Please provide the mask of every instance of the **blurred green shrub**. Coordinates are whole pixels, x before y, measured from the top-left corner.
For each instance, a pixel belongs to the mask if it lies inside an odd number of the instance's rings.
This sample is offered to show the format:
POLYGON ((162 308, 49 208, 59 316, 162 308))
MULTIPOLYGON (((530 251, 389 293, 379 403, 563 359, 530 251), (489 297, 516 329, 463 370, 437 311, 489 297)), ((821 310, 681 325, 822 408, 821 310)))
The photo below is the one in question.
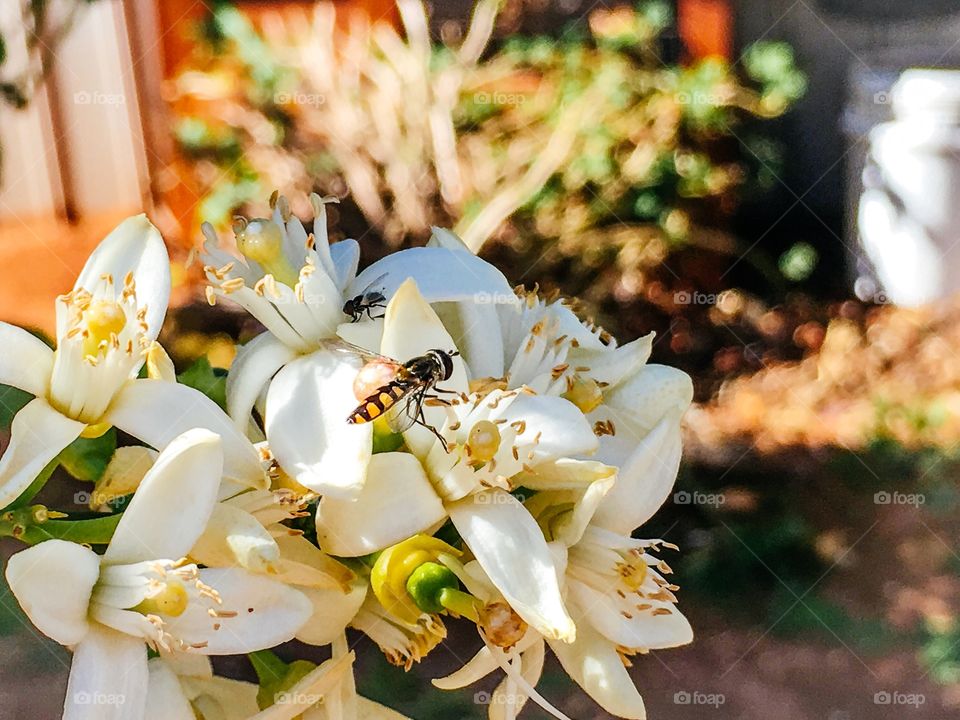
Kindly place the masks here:
POLYGON ((595 234, 610 226, 637 225, 644 243, 688 239, 698 227, 722 227, 742 191, 763 189, 777 163, 778 147, 750 130, 747 121, 777 117, 805 92, 806 77, 796 68, 791 48, 783 43, 759 43, 747 49, 738 65, 713 57, 688 67, 665 65, 658 58, 658 38, 672 20, 665 2, 592 12, 588 27, 573 26, 558 37, 513 37, 493 51, 487 50, 498 3, 481 0, 459 47, 431 44, 425 11, 417 5, 401 5, 404 36, 389 26, 351 22, 347 31, 335 24, 332 5, 319 3, 312 18, 268 17, 257 32, 233 6, 219 5, 206 25, 208 44, 198 52, 196 67, 177 78, 178 138, 192 162, 193 179, 204 194, 203 218, 224 223, 237 207, 275 187, 294 199, 310 191, 351 196, 367 220, 388 242, 425 236, 433 224, 453 226, 475 250, 492 237, 512 237, 518 232, 563 241, 569 255, 610 240, 595 234))

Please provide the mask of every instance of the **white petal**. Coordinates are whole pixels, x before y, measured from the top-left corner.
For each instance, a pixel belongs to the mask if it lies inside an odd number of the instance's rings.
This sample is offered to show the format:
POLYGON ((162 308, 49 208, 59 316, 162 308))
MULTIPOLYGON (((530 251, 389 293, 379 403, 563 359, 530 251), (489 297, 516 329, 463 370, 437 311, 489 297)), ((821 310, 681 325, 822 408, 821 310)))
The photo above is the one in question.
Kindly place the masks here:
POLYGON ((211 567, 228 567, 239 566, 252 572, 276 572, 280 558, 280 550, 272 536, 253 515, 229 504, 220 503, 215 505, 203 532, 189 551, 190 557, 202 564, 211 567))
POLYGON ((364 581, 357 581, 351 585, 349 591, 345 593, 339 589, 300 588, 313 605, 313 612, 311 617, 296 634, 297 639, 308 644, 320 646, 329 644, 342 634, 365 600, 368 584, 364 581))
POLYGON ((649 359, 656 334, 652 332, 645 336, 619 347, 596 350, 574 349, 569 354, 571 364, 590 367, 589 376, 598 382, 607 383, 608 386, 614 386, 639 371, 649 359))
POLYGON ((477 378, 488 377, 499 378, 504 375, 504 357, 502 335, 498 313, 494 304, 484 302, 463 301, 437 303, 433 306, 460 350, 470 371, 470 377, 477 378))
POLYGON ((549 645, 569 676, 605 710, 615 716, 632 720, 645 720, 646 714, 643 701, 627 671, 613 643, 603 637, 586 623, 578 627, 578 636, 574 643, 568 644, 548 640, 549 645))
POLYGON ((209 615, 206 606, 199 602, 190 602, 186 610, 178 617, 167 618, 166 629, 175 637, 189 644, 207 644, 196 651, 208 655, 245 653, 272 647, 291 639, 312 614, 313 606, 303 594, 281 583, 238 569, 205 568, 200 571, 200 580, 218 593, 223 602, 216 607, 221 611, 236 612, 235 616, 214 618, 209 615))
POLYGON ((167 663, 162 658, 153 658, 148 661, 148 667, 149 677, 148 681, 145 720, 196 720, 195 714, 189 700, 185 695, 177 676, 167 663))
POLYGON ((344 590, 356 580, 356 574, 337 560, 324 553, 302 535, 290 535, 285 527, 279 526, 274 528, 275 541, 280 550, 281 556, 275 578, 285 584, 322 589, 333 588, 344 590))
POLYGON ((156 559, 177 559, 186 556, 204 530, 216 502, 223 465, 222 446, 219 436, 206 430, 193 429, 176 438, 160 454, 155 464, 144 478, 122 516, 104 556, 104 560, 113 564, 124 564, 156 559))
MULTIPOLYGON (((399 287, 388 305, 384 321, 384 330, 381 348, 383 354, 402 361, 421 355, 431 349, 452 351, 457 349, 450 335, 434 311, 421 295, 415 282, 409 279, 399 287)), ((420 458, 424 458, 436 441, 435 436, 427 429, 417 424, 404 433, 404 438, 411 451, 420 458)), ((453 376, 441 383, 441 388, 461 393, 468 392, 467 376, 462 358, 453 357, 453 376)), ((424 415, 428 423, 437 427, 442 426, 447 414, 442 407, 424 407, 424 415)))
POLYGON ((0 356, 0 383, 18 388, 39 397, 46 397, 53 368, 53 351, 42 341, 23 329, 0 321, 0 347, 4 348, 0 356))
POLYGON ((606 393, 604 398, 605 404, 615 411, 612 416, 618 428, 625 423, 640 433, 648 431, 658 424, 664 415, 671 412, 683 413, 691 403, 693 395, 692 381, 687 374, 675 368, 661 365, 652 364, 645 366, 630 379, 606 393))
MULTIPOLYGON (((252 720, 294 720, 302 716, 305 720, 315 720, 317 715, 313 713, 313 706, 323 699, 325 704, 331 701, 352 675, 352 664, 355 656, 352 652, 339 658, 332 658, 322 663, 285 691, 284 702, 276 702, 249 719, 252 720)), ((334 711, 328 716, 325 712, 321 716, 327 720, 340 720, 343 716, 334 711)))
POLYGON ((0 508, 5 507, 18 498, 47 464, 80 435, 86 426, 63 415, 49 405, 44 399, 36 398, 23 407, 14 417, 10 433, 10 441, 0 461, 0 508))
MULTIPOLYGON (((489 720, 515 720, 516 716, 523 708, 528 698, 509 677, 505 677, 494 691, 489 710, 489 720)), ((521 654, 520 674, 529 685, 535 687, 541 678, 545 657, 545 643, 541 639, 531 645, 529 649, 521 654)))
MULTIPOLYGON (((432 684, 436 687, 445 690, 453 690, 469 686, 485 677, 500 666, 486 645, 478 650, 476 654, 459 669, 447 676, 432 680, 432 684)), ((528 631, 515 647, 516 651, 523 653, 533 646, 542 642, 542 637, 536 631, 528 631)))
POLYGON ((308 356, 295 360, 287 365, 276 375, 268 391, 266 410, 266 432, 272 452, 282 468, 302 485, 327 496, 356 497, 363 485, 366 468, 372 452, 372 423, 350 425, 346 420, 358 403, 352 389, 358 368, 347 355, 320 349, 308 356))
POLYGON ((340 324, 337 329, 337 335, 348 342, 370 351, 380 352, 384 324, 383 319, 379 317, 373 320, 365 319, 355 323, 351 322, 340 324))
POLYGON ((439 247, 417 247, 395 252, 372 264, 359 274, 346 293, 346 297, 352 297, 367 289, 378 278, 384 276, 377 284, 387 298, 391 298, 403 283, 411 277, 415 282, 428 303, 447 301, 477 301, 478 297, 483 302, 517 304, 517 299, 510 285, 500 271, 492 265, 468 252, 439 247))
POLYGON ((145 711, 148 683, 147 650, 142 639, 128 636, 96 625, 75 650, 64 703, 64 720, 126 720, 142 718, 145 711))
POLYGON ((592 454, 598 447, 597 437, 584 415, 573 403, 558 397, 521 393, 510 403, 500 405, 489 414, 491 419, 504 418, 508 424, 523 420, 525 425, 524 432, 516 436, 522 459, 533 464, 558 458, 592 454), (532 457, 523 457, 525 452, 532 452, 532 457))
MULTIPOLYGON (((694 633, 689 622, 671 602, 636 598, 637 600, 654 607, 641 611, 630 612, 631 618, 624 617, 620 604, 612 597, 576 580, 570 580, 569 587, 571 602, 576 602, 578 607, 587 609, 582 617, 612 643, 633 649, 661 649, 677 647, 692 642, 694 633), (652 614, 656 610, 668 610, 670 614, 652 614)), ((578 629, 584 624, 581 620, 578 629)))
POLYGON ((358 242, 353 239, 344 239, 329 246, 332 260, 336 273, 335 281, 342 294, 346 291, 347 287, 355 278, 360 258, 360 248, 358 242))
POLYGON ((505 491, 496 489, 468 497, 447 506, 450 517, 463 539, 493 583, 522 618, 546 637, 572 640, 576 632, 573 622, 564 607, 553 558, 539 527, 521 503, 505 491))
POLYGON ((636 448, 623 462, 616 483, 600 504, 593 518, 593 524, 627 535, 654 515, 669 495, 676 479, 681 457, 681 432, 678 418, 667 416, 639 443, 636 448))
POLYGON ((323 550, 337 556, 351 557, 369 554, 430 529, 443 522, 446 512, 419 461, 409 453, 390 452, 373 455, 367 470, 367 479, 360 494, 354 502, 325 496, 318 503, 316 522, 318 542, 323 550))
POLYGON ((263 333, 240 348, 227 376, 226 385, 227 411, 241 430, 245 431, 249 424, 251 411, 264 388, 281 367, 296 357, 296 352, 283 343, 270 333, 263 333))
POLYGON ((87 614, 92 589, 99 577, 100 559, 92 550, 78 544, 56 539, 52 539, 14 554, 7 563, 6 578, 12 592, 31 621, 41 632, 64 645, 73 645, 81 641, 89 629, 87 614))
POLYGON ((101 242, 88 259, 74 287, 82 287, 92 293, 103 275, 108 274, 113 276, 116 287, 122 287, 126 274, 132 272, 136 283, 136 296, 138 308, 147 307, 145 319, 148 326, 147 338, 154 341, 159 333, 168 305, 171 283, 169 258, 161 235, 144 214, 125 219, 101 242))
POLYGON ((141 379, 126 383, 108 410, 105 420, 155 448, 161 450, 182 433, 193 428, 204 428, 221 436, 224 459, 223 475, 225 479, 232 480, 249 487, 268 487, 268 481, 258 453, 249 441, 214 402, 198 391, 185 385, 141 379))

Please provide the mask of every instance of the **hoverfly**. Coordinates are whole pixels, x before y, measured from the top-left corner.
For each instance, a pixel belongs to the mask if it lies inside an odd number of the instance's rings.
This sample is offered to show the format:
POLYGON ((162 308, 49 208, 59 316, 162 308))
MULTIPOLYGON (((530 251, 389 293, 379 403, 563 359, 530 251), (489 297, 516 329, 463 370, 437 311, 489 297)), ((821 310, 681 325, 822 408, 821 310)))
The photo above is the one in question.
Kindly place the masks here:
POLYGON ((388 426, 394 432, 403 432, 416 423, 429 430, 446 446, 446 441, 435 427, 427 422, 424 413, 424 400, 437 398, 437 394, 458 394, 454 391, 436 387, 439 383, 447 380, 454 374, 453 358, 460 354, 455 350, 430 349, 424 354, 403 362, 372 352, 340 340, 335 348, 355 354, 367 360, 367 367, 377 363, 389 370, 389 379, 370 393, 347 417, 346 421, 351 424, 360 424, 373 421, 387 413, 388 426))
POLYGON ((379 290, 371 290, 372 286, 378 284, 386 275, 384 274, 374 280, 364 291, 345 302, 342 308, 343 313, 351 317, 351 322, 359 322, 365 313, 370 320, 382 318, 383 314, 375 316, 371 313, 376 308, 386 309, 386 298, 383 292, 379 290))

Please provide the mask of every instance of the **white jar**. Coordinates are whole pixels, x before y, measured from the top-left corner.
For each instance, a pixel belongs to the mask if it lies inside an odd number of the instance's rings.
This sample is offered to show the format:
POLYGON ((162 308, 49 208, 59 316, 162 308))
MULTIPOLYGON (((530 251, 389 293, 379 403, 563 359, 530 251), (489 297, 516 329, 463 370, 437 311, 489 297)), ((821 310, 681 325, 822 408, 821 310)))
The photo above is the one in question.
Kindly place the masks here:
POLYGON ((960 289, 960 71, 911 69, 904 72, 892 90, 894 121, 878 125, 870 134, 870 162, 864 172, 864 191, 860 202, 858 221, 861 240, 885 292, 878 299, 905 305, 916 305, 947 296, 960 289))

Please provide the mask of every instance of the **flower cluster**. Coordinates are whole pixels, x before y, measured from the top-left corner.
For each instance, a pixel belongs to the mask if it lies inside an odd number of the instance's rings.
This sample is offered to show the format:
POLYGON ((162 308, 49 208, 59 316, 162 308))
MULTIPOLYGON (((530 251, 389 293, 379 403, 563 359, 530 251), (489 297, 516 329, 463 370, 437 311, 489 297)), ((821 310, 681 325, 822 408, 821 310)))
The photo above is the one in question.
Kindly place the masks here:
POLYGON ((240 348, 227 378, 225 410, 198 390, 177 381, 172 362, 157 342, 171 283, 163 239, 143 215, 123 222, 94 252, 72 291, 58 300, 56 350, 19 328, 0 324, 0 381, 36 396, 17 413, 0 467, 0 527, 31 546, 10 558, 5 574, 13 593, 37 629, 74 651, 64 718, 397 718, 399 714, 356 694, 346 628, 369 635, 391 662, 409 668, 444 640, 450 617, 475 625, 484 645, 462 668, 433 682, 439 689, 461 688, 500 668, 506 675, 490 702, 491 717, 514 717, 528 699, 564 718, 536 689, 548 645, 570 677, 607 711, 623 718, 645 718, 644 702, 627 673, 630 655, 689 643, 693 632, 677 606, 661 541, 631 537, 669 495, 681 457, 680 421, 693 393, 686 374, 649 363, 652 335, 618 347, 604 332, 582 323, 568 305, 511 288, 500 271, 474 255, 451 233, 437 228, 427 246, 397 251, 358 272, 360 246, 352 240, 328 243, 324 199, 313 196, 313 232, 308 232, 283 197, 273 197, 270 217, 235 221, 235 242, 223 243, 208 225, 202 253, 209 303, 236 302, 263 324, 264 332, 240 348), (93 494, 107 514, 93 519, 71 518, 30 502, 72 445, 103 436, 115 427, 144 444, 115 448, 93 494), (249 653, 259 684, 215 676, 208 656, 249 653), (289 640, 332 648, 329 661, 283 663, 270 649, 289 640))

